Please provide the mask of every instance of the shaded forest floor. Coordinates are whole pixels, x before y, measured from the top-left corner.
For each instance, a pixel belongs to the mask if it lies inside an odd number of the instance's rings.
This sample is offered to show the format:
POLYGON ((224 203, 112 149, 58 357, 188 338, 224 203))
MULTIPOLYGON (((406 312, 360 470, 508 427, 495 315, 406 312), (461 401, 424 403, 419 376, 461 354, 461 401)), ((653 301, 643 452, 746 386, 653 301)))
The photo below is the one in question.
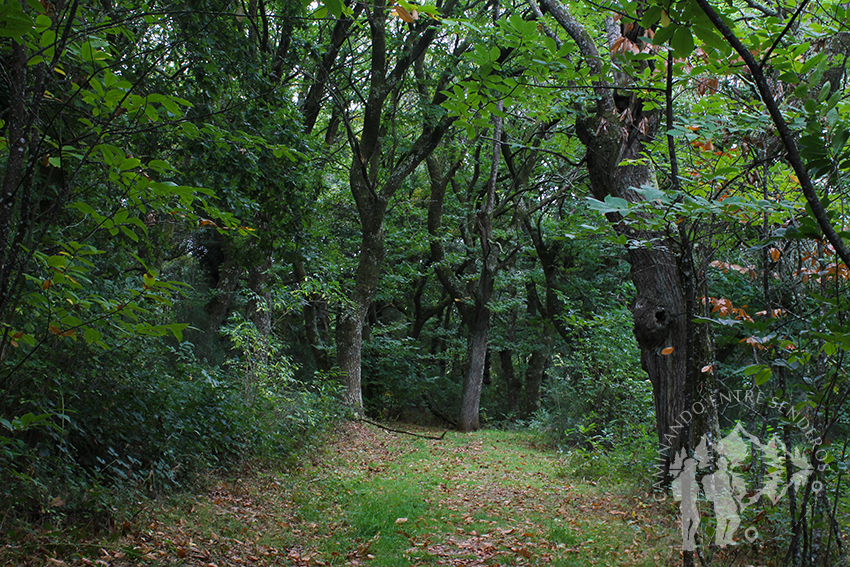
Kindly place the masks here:
MULTIPOLYGON (((677 525, 678 508, 672 502, 656 503, 644 487, 613 479, 582 479, 570 474, 559 456, 534 446, 530 434, 483 431, 472 434, 448 433, 443 440, 431 440, 389 432, 367 424, 354 423, 343 426, 322 448, 302 458, 301 466, 288 472, 252 471, 210 484, 205 491, 160 503, 119 527, 113 537, 61 545, 47 533, 26 543, 30 550, 7 564, 58 565, 184 565, 191 566, 270 565, 303 566, 344 565, 395 566, 426 565, 465 566, 500 565, 679 565, 681 541, 677 525)), ((735 563, 754 564, 753 557, 738 557, 735 563)))

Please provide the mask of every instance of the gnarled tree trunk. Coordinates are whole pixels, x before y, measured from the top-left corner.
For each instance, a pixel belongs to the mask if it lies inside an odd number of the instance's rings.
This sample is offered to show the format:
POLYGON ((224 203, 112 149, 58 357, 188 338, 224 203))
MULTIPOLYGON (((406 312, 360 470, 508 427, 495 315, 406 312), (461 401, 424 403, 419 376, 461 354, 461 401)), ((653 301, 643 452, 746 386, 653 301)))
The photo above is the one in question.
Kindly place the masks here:
MULTIPOLYGON (((629 239, 628 257, 636 293, 632 306, 635 336, 640 347, 642 367, 649 375, 653 388, 658 438, 662 450, 659 477, 664 484, 668 484, 670 465, 675 454, 693 444, 692 416, 685 413, 693 399, 697 369, 701 367, 695 358, 694 342, 689 339, 689 308, 693 317, 693 306, 687 302, 686 283, 680 266, 683 253, 690 256, 691 250, 682 250, 673 237, 665 232, 634 228, 616 213, 609 213, 608 218, 615 230, 629 239)), ((597 99, 594 112, 577 120, 577 134, 586 148, 586 159, 591 191, 596 199, 603 200, 608 196, 622 198, 630 202, 640 201, 643 197, 632 189, 656 185, 655 172, 642 157, 647 143, 655 137, 660 121, 656 111, 644 111, 641 99, 629 90, 625 75, 616 73, 606 82, 601 56, 587 30, 556 0, 541 0, 541 4, 573 39, 593 73, 600 78, 595 84, 597 99)), ((638 25, 628 33, 642 33, 638 25)), ((609 31, 617 31, 609 21, 609 31)), ((693 270, 685 277, 694 278, 693 270)))

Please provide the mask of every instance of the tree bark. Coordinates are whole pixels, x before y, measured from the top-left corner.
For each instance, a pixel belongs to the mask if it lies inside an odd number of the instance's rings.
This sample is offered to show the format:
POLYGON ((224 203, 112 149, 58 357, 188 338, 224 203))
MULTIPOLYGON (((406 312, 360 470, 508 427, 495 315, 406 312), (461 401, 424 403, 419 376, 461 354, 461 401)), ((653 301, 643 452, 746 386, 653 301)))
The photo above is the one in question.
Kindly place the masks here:
MULTIPOLYGON (((337 362, 346 385, 345 402, 357 412, 362 412, 361 372, 361 351, 363 336, 363 323, 376 289, 385 252, 383 222, 388 204, 406 179, 434 150, 454 119, 445 116, 434 123, 425 123, 420 134, 405 153, 396 159, 382 150, 381 140, 385 134, 383 126, 385 120, 391 120, 385 105, 387 98, 402 81, 418 58, 422 57, 436 36, 436 28, 432 26, 412 30, 405 44, 407 48, 399 57, 393 68, 389 69, 386 30, 387 11, 383 2, 368 7, 368 18, 371 40, 371 49, 369 91, 364 110, 362 131, 359 136, 353 131, 348 115, 343 117, 353 158, 349 170, 349 181, 361 224, 361 240, 358 264, 353 291, 348 304, 340 316, 337 332, 337 362), (392 162, 385 175, 379 175, 385 159, 392 162)), ((437 106, 446 98, 439 88, 430 104, 437 106)), ((455 2, 448 2, 443 13, 450 14, 455 2)))
MULTIPOLYGON (((305 329, 305 335, 309 347, 313 356, 317 371, 322 372, 326 372, 331 369, 331 365, 324 347, 324 342, 320 333, 318 323, 319 314, 317 313, 316 304, 322 302, 321 298, 314 294, 303 299, 302 316, 305 329)), ((303 284, 306 280, 307 276, 302 259, 299 257, 293 258, 293 271, 296 279, 299 284, 303 284)))
MULTIPOLYGON (((617 233, 626 235, 633 244, 628 249, 631 277, 636 289, 632 310, 635 335, 640 348, 642 367, 648 374, 653 387, 657 432, 662 454, 658 479, 665 485, 670 484, 669 471, 673 456, 690 443, 691 427, 685 411, 687 401, 691 399, 694 385, 687 371, 689 359, 694 353, 688 340, 686 293, 681 277, 677 243, 668 234, 634 228, 613 212, 608 218, 617 233)), ((613 85, 600 79, 595 83, 597 98, 595 112, 578 119, 576 124, 578 137, 586 148, 586 159, 591 191, 596 199, 603 200, 609 195, 637 203, 642 197, 631 188, 656 185, 654 170, 640 159, 645 149, 645 143, 654 137, 659 123, 656 111, 643 111, 641 101, 624 89, 625 84, 613 85), (629 160, 633 165, 620 165, 629 160)), ((573 39, 593 72, 602 77, 602 59, 587 30, 556 0, 541 0, 541 4, 573 39)), ((614 77, 615 82, 622 82, 622 77, 614 77)))
MULTIPOLYGON (((481 209, 476 216, 476 227, 479 237, 482 255, 481 262, 481 270, 475 296, 475 302, 469 341, 469 369, 463 383, 459 421, 459 429, 466 432, 476 430, 480 427, 479 410, 486 360, 491 314, 488 304, 492 296, 498 265, 498 251, 491 243, 492 235, 492 218, 495 207, 496 189, 501 149, 502 118, 494 115, 492 159, 485 200, 481 209)), ((498 109, 502 111, 502 104, 500 100, 498 109)))
MULTIPOLYGON (((525 418, 531 415, 540 408, 541 388, 545 375, 554 338, 553 333, 553 326, 546 320, 539 321, 540 335, 537 348, 533 350, 529 358, 525 376, 525 402, 523 410, 525 418)), ((526 286, 527 292, 527 309, 529 317, 534 318, 542 311, 539 297, 534 282, 527 282, 526 286)))
MULTIPOLYGON (((340 316, 337 328, 337 364, 341 371, 345 387, 344 402, 358 413, 362 412, 363 405, 361 383, 361 352, 363 337, 363 324, 377 286, 382 262, 385 254, 382 224, 387 204, 377 201, 371 203, 371 207, 360 206, 362 237, 354 288, 349 301, 340 316)), ((356 183, 364 183, 357 175, 358 168, 353 167, 351 182, 353 191, 356 183)))
MULTIPOLYGON (((0 191, 0 322, 8 322, 13 315, 21 296, 25 267, 32 254, 24 251, 23 247, 28 245, 31 225, 31 198, 33 153, 37 144, 33 138, 33 125, 37 123, 43 95, 43 85, 38 83, 27 99, 28 52, 25 45, 12 40, 11 52, 7 60, 10 64, 8 71, 9 107, 1 114, 7 124, 9 150, 0 191)), ((4 327, 0 340, 5 345, 9 327, 4 327)))

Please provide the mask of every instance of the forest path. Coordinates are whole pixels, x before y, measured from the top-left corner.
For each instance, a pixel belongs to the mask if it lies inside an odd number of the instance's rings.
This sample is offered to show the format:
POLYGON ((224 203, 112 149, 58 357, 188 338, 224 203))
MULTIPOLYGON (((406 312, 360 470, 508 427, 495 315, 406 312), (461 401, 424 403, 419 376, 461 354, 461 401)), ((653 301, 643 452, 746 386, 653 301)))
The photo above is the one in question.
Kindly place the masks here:
POLYGON ((566 477, 559 456, 534 446, 530 434, 485 430, 470 434, 450 432, 440 441, 393 433, 361 422, 346 424, 328 444, 303 459, 301 468, 287 472, 260 472, 217 483, 208 490, 156 514, 123 537, 116 551, 100 550, 100 560, 109 565, 189 565, 193 566, 260 565, 476 566, 489 565, 675 565, 679 554, 673 504, 656 504, 647 493, 631 487, 566 477))

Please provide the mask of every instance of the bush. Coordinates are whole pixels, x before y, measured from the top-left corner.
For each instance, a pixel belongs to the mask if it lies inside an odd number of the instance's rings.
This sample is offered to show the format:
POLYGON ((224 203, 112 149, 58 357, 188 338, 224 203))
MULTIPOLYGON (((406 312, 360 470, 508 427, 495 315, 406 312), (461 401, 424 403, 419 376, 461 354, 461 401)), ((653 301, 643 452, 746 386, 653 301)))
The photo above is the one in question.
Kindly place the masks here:
POLYGON ((335 393, 316 388, 309 391, 291 382, 278 389, 263 388, 251 405, 245 402, 242 376, 229 369, 199 364, 191 355, 191 345, 173 348, 162 339, 149 338, 132 342, 124 350, 88 355, 78 367, 62 372, 40 360, 29 369, 25 387, 6 393, 0 433, 0 504, 22 519, 51 521, 70 514, 107 515, 119 499, 135 494, 154 495, 164 490, 187 487, 204 471, 229 468, 250 458, 277 462, 287 458, 317 429, 335 414, 335 393), (20 417, 9 416, 14 408, 20 417))
POLYGON ((537 413, 535 422, 549 443, 563 448, 576 446, 609 448, 622 445, 629 440, 642 435, 642 428, 653 428, 654 414, 651 386, 640 367, 638 348, 629 330, 629 314, 624 310, 586 322, 570 353, 564 356, 557 356, 551 372, 552 376, 544 388, 542 409, 537 413))

